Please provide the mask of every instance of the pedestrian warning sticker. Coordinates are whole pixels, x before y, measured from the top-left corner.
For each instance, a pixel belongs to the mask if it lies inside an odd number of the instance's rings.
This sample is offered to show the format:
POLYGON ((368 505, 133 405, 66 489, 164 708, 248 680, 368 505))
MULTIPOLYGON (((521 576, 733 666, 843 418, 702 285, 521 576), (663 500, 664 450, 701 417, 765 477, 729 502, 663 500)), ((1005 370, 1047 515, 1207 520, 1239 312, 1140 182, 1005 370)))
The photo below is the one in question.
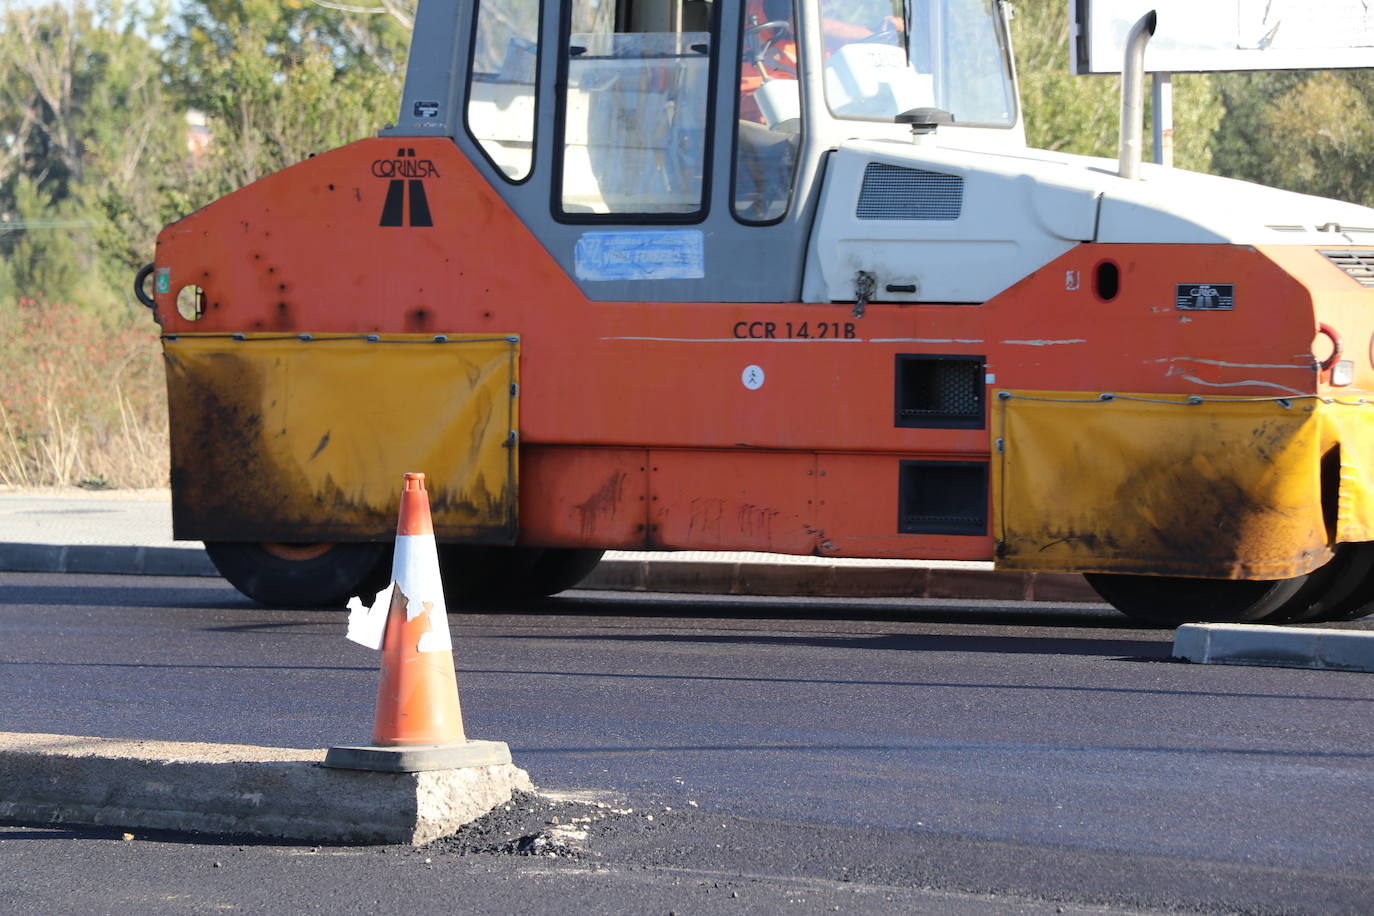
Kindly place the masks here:
POLYGON ((1230 310, 1234 308, 1235 300, 1235 284, 1205 283, 1178 283, 1176 287, 1176 308, 1182 310, 1230 310))
POLYGON ((373 160, 371 171, 374 177, 390 179, 378 226, 394 226, 433 227, 433 222, 425 187, 425 179, 441 177, 432 160, 417 158, 414 148, 399 148, 394 158, 373 160))

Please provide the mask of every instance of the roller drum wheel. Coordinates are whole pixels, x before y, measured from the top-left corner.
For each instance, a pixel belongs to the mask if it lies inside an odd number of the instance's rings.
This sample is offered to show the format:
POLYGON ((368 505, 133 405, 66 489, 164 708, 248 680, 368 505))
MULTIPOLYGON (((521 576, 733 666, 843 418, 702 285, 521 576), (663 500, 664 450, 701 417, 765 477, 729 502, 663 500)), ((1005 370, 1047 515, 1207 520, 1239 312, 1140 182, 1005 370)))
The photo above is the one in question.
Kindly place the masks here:
POLYGON ((266 606, 309 608, 343 607, 350 597, 359 596, 367 603, 389 582, 393 543, 370 543, 279 544, 265 543, 206 542, 206 551, 222 576, 244 595, 266 606))
POLYGON ((1293 598, 1308 580, 1307 575, 1281 580, 1224 580, 1141 575, 1089 573, 1084 576, 1093 588, 1119 611, 1132 619, 1149 625, 1174 627, 1182 624, 1199 622, 1240 623, 1256 622, 1275 612, 1293 598))
POLYGON ((589 574, 601 560, 604 550, 579 549, 500 547, 480 545, 440 544, 439 557, 446 599, 451 604, 495 603, 506 604, 543 598, 574 586, 589 574))
POLYGON ((1337 560, 1342 560, 1341 584, 1353 583, 1347 590, 1334 588, 1319 602, 1314 604, 1306 615, 1293 618, 1293 622, 1309 623, 1350 621, 1374 613, 1374 542, 1341 544, 1338 548, 1337 560))
POLYGON ((1333 558, 1324 566, 1310 574, 1307 583, 1292 599, 1266 619, 1264 623, 1309 623, 1330 620, 1347 619, 1339 616, 1351 609, 1352 603, 1367 604, 1374 598, 1361 599, 1362 588, 1374 569, 1374 545, 1349 543, 1337 545, 1333 558))

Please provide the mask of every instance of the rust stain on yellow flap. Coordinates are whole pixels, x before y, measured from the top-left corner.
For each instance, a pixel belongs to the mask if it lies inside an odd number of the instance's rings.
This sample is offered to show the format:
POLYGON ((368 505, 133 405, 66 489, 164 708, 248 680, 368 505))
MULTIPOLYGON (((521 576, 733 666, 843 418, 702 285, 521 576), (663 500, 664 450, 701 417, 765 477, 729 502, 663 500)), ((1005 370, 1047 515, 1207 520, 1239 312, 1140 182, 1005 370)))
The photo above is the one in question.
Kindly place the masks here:
POLYGON ((516 452, 518 340, 512 337, 452 335, 437 340, 431 335, 317 335, 309 338, 253 335, 179 335, 165 340, 171 433, 174 530, 178 538, 229 541, 375 540, 393 537, 402 475, 409 470, 427 473, 437 537, 509 544, 516 536, 516 452))
MULTIPOLYGON (((998 509, 998 565, 1004 568, 1270 579, 1290 577, 1310 571, 1330 557, 1327 526, 1322 507, 1322 456, 1339 441, 1340 425, 1326 422, 1333 406, 1308 398, 1250 400, 1209 398, 1194 404, 1179 396, 1125 395, 1106 400, 1081 392, 1004 392, 994 402, 994 435, 1002 440, 1001 453, 994 449, 994 504, 998 509)), ((1348 474, 1361 482, 1340 495, 1352 505, 1343 511, 1345 534, 1368 530, 1368 468, 1359 467, 1348 474)), ((1363 412, 1346 423, 1365 446, 1374 415, 1363 412)))

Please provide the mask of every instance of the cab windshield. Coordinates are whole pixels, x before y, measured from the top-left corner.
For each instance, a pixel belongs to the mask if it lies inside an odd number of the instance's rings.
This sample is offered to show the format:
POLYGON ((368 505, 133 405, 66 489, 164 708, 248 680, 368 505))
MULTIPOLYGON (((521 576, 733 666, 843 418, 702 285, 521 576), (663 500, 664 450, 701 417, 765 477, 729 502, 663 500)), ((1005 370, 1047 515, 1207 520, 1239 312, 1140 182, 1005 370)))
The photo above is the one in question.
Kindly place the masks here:
POLYGON ((1008 55, 996 7, 997 0, 820 0, 825 92, 828 107, 836 117, 887 120, 914 108, 931 107, 951 112, 956 123, 1007 126, 1015 123, 1016 111, 1008 55))

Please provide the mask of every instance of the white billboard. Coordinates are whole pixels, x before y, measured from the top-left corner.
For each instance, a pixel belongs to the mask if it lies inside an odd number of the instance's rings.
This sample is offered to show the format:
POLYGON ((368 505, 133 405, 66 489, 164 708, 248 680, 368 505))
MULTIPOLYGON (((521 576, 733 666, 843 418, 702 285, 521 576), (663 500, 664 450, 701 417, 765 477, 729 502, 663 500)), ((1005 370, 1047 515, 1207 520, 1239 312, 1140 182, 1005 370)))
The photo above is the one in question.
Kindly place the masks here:
POLYGON ((1154 72, 1192 72, 1257 70, 1359 68, 1374 67, 1374 0, 1068 0, 1074 29, 1071 39, 1071 70, 1077 74, 1121 72, 1127 34, 1136 21, 1153 9, 1158 15, 1157 29, 1146 50, 1145 69, 1154 72))

